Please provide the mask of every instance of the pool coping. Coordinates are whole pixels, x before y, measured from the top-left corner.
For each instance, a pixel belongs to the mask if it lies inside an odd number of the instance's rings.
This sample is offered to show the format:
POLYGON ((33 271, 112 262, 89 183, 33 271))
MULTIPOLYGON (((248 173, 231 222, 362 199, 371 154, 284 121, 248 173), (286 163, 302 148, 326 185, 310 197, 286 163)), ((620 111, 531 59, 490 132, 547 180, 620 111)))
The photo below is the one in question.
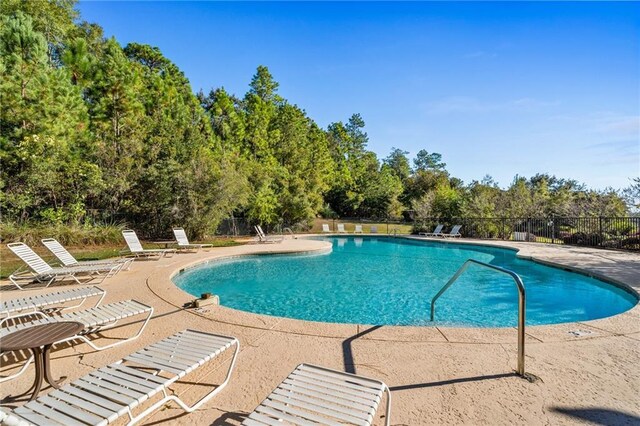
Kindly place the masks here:
MULTIPOLYGON (((489 344, 514 343, 517 338, 514 327, 384 326, 319 322, 257 314, 217 305, 200 311, 186 310, 191 313, 214 321, 237 326, 287 333, 333 338, 345 338, 365 330, 376 330, 363 338, 390 341, 422 341, 449 343, 470 343, 489 344)), ((158 297, 176 307, 183 308, 195 298, 174 284, 172 278, 180 272, 206 263, 247 256, 299 254, 320 254, 331 250, 330 243, 305 237, 355 236, 342 234, 310 234, 298 239, 286 239, 280 244, 262 244, 238 246, 224 250, 217 249, 207 255, 200 255, 178 265, 168 275, 166 270, 152 273, 147 279, 147 286, 158 297)), ((546 325, 527 325, 527 342, 535 343, 592 339, 614 335, 632 335, 640 332, 640 301, 634 307, 622 313, 609 317, 594 320, 546 325)), ((554 267, 558 267, 597 278, 629 291, 639 299, 640 280, 629 283, 624 277, 613 277, 585 267, 563 261, 544 259, 534 253, 540 249, 549 250, 557 247, 544 244, 518 242, 516 248, 507 242, 472 241, 463 239, 452 241, 444 240, 445 243, 476 245, 513 250, 518 257, 554 267), (536 244, 532 250, 530 244, 536 244)), ((382 237, 443 242, 443 239, 429 239, 416 237, 364 234, 363 237, 382 237)), ((580 255, 594 256, 593 251, 570 247, 580 255)))

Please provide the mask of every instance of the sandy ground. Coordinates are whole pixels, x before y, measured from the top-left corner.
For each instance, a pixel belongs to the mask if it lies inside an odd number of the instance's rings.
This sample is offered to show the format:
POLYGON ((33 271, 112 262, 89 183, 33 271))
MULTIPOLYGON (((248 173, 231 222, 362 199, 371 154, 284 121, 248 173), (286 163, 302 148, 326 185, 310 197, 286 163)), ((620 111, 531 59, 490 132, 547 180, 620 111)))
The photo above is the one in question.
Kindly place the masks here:
MULTIPOLYGON (((298 363, 307 362, 377 378, 387 383, 392 391, 391 425, 476 424, 592 424, 611 425, 640 424, 640 305, 622 314, 601 320, 546 326, 527 327, 526 346, 526 371, 539 379, 531 382, 516 375, 516 328, 495 329, 427 327, 388 327, 317 323, 251 314, 217 306, 196 310, 183 307, 194 298, 172 285, 171 276, 184 268, 210 259, 270 251, 287 252, 326 250, 330 244, 321 241, 289 239, 280 244, 238 246, 178 255, 156 261, 135 261, 131 268, 106 281, 100 286, 108 292, 103 304, 125 299, 133 299, 154 306, 154 315, 143 335, 136 340, 105 351, 95 352, 86 344, 60 345, 52 354, 53 375, 65 375, 72 380, 182 329, 193 328, 237 337, 241 343, 241 350, 230 385, 197 412, 185 415, 173 402, 145 419, 144 424, 238 425, 298 363), (572 331, 581 331, 577 337, 572 331)), ((579 269, 596 276, 604 276, 640 292, 640 254, 528 243, 490 242, 481 243, 515 247, 523 257, 579 269)), ((223 359, 175 386, 174 391, 187 401, 195 401, 222 378, 228 364, 223 359)), ((6 398, 26 390, 33 380, 33 365, 24 375, 0 386, 3 405, 11 408, 24 403, 24 398, 9 402, 6 398)), ((109 339, 130 334, 139 324, 137 319, 94 337, 97 344, 105 344, 109 339)), ((2 300, 72 287, 68 285, 53 285, 46 290, 15 291, 3 282, 2 300)), ((15 371, 13 356, 4 355, 2 375, 15 371)), ((375 424, 384 423, 382 408, 375 424)), ((52 389, 45 386, 42 396, 52 389)))

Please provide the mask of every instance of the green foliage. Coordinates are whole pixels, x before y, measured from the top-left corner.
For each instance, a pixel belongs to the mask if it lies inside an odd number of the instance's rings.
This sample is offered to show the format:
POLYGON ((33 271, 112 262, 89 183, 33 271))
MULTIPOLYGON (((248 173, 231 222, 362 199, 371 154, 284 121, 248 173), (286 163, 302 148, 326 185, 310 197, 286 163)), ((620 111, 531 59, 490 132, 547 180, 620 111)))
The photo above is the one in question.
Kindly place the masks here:
POLYGON ((36 246, 40 245, 40 240, 46 238, 55 238, 64 245, 74 246, 85 245, 122 244, 122 235, 121 233, 125 226, 121 224, 103 225, 75 225, 55 224, 36 221, 19 223, 13 222, 6 222, 0 223, 0 233, 3 243, 22 242, 32 246, 36 246))
MULTIPOLYGON (((5 234, 28 238, 27 227, 67 238, 63 229, 77 231, 86 241, 103 238, 86 234, 87 216, 122 219, 146 236, 166 236, 172 226, 183 226, 195 239, 213 233, 222 219, 239 216, 264 225, 309 226, 313 218, 354 216, 388 218, 412 215, 417 218, 469 216, 486 217, 560 215, 622 215, 628 213, 622 196, 614 190, 590 191, 574 181, 541 174, 528 179, 517 177, 506 191, 488 179, 465 186, 461 180, 449 175, 441 154, 420 149, 411 165, 407 152, 395 147, 382 162, 367 147, 369 139, 360 113, 322 128, 301 108, 278 95, 279 84, 266 66, 258 66, 245 95, 237 97, 220 88, 195 95, 185 74, 156 47, 132 42, 123 48, 115 39, 105 39, 101 26, 80 21, 73 0, 38 1, 6 0, 0 2, 0 139, 0 203, 6 227, 20 229, 5 234)), ((623 195, 637 208, 639 181, 635 182, 623 195)))

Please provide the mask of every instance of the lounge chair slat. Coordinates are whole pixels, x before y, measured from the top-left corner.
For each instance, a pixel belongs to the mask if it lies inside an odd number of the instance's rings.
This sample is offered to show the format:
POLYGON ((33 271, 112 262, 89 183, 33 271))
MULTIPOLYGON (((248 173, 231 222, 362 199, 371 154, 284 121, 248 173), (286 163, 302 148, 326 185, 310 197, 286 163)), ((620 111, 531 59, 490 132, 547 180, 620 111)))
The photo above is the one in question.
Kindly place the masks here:
POLYGON ((113 374, 108 369, 104 368, 89 374, 92 377, 118 385, 132 390, 136 392, 145 393, 158 390, 158 385, 149 384, 142 379, 134 377, 123 377, 120 375, 113 374))
POLYGON ((148 372, 129 367, 123 364, 112 364, 106 367, 109 369, 110 374, 117 374, 125 375, 129 377, 136 377, 141 380, 148 382, 149 384, 153 384, 158 385, 165 382, 166 379, 157 376, 148 372))
POLYGON ((260 405, 252 415, 255 414, 262 417, 267 424, 272 425, 282 425, 282 420, 295 425, 306 426, 314 426, 318 424, 325 425, 330 424, 325 421, 313 421, 313 422, 299 416, 292 415, 265 405, 260 405))
POLYGON ((65 423, 60 423, 54 420, 55 419, 48 418, 38 413, 24 407, 19 407, 14 410, 14 414, 24 419, 30 423, 40 425, 54 426, 58 425, 65 426, 65 423))
POLYGON ((313 421, 317 423, 323 424, 329 426, 342 426, 339 422, 326 418, 315 413, 311 412, 298 408, 298 406, 287 405, 268 399, 263 402, 263 407, 272 409, 278 412, 282 413, 296 416, 313 421))
POLYGON ((103 394, 99 388, 89 384, 76 381, 60 389, 65 392, 88 401, 92 403, 116 413, 126 410, 126 403, 120 402, 115 402, 109 395, 103 394))
POLYGON ((72 394, 59 390, 55 390, 49 394, 53 397, 84 409, 87 411, 105 419, 109 419, 114 416, 113 411, 104 408, 95 403, 93 403, 77 397, 72 394))
MULTIPOLYGON (((280 386, 281 391, 278 391, 283 394, 291 392, 315 398, 332 403, 350 406, 357 410, 364 411, 370 410, 373 404, 369 401, 358 400, 352 397, 345 398, 351 395, 343 394, 339 397, 336 397, 331 394, 316 391, 319 388, 311 389, 307 386, 302 386, 299 384, 291 384, 284 382, 280 386)), ((377 404, 375 406, 377 409, 377 404)))
POLYGON ((346 390, 342 389, 338 386, 331 386, 329 387, 325 384, 321 384, 315 381, 307 379, 303 380, 299 377, 295 379, 291 377, 287 377, 282 383, 290 386, 301 387, 320 393, 327 394, 331 394, 342 399, 353 401, 353 402, 367 405, 372 401, 369 394, 354 392, 350 389, 346 390))
POLYGON ((85 424, 92 425, 105 424, 104 419, 96 416, 92 413, 86 412, 71 405, 62 400, 55 399, 46 395, 38 398, 38 401, 59 412, 63 413, 67 416, 71 417, 85 424))
POLYGON ((313 384, 342 392, 349 393, 360 396, 368 398, 375 394, 368 391, 368 389, 359 389, 357 385, 353 386, 348 386, 349 384, 328 381, 320 379, 316 376, 311 375, 306 372, 297 372, 290 376, 295 380, 301 380, 301 381, 313 384))
POLYGON ((296 393, 287 392, 277 389, 269 397, 274 401, 278 401, 286 405, 291 405, 327 415, 345 421, 358 424, 357 423, 362 421, 364 417, 370 416, 370 410, 364 411, 358 411, 346 408, 346 407, 337 405, 296 393))
POLYGON ((39 402, 34 401, 29 403, 25 405, 28 409, 51 419, 63 425, 68 426, 84 426, 84 424, 62 413, 52 409, 39 402))
POLYGON ((128 361, 143 365, 152 368, 156 369, 160 371, 165 371, 176 375, 182 372, 182 370, 173 366, 160 363, 156 363, 152 358, 140 356, 139 354, 133 354, 125 358, 128 361))

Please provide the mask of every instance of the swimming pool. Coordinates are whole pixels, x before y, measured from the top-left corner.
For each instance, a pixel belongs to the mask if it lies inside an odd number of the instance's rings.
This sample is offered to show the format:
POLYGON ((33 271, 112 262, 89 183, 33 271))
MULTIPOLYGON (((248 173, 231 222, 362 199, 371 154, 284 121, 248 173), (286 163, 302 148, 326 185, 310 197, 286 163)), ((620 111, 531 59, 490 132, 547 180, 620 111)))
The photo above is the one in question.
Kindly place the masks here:
POLYGON ((430 300, 465 261, 470 258, 513 270, 523 278, 527 293, 527 325, 536 325, 580 321, 608 317, 628 310, 639 301, 631 292, 591 277, 517 258, 514 250, 482 246, 381 237, 336 237, 323 239, 333 242, 333 251, 319 255, 267 255, 242 257, 209 263, 189 269, 173 278, 177 286, 195 296, 208 292, 219 295, 221 305, 255 313, 314 321, 363 324, 423 326, 427 325, 501 327, 517 325, 517 290, 511 278, 487 269, 472 265, 438 301, 436 322, 429 322, 430 300))

